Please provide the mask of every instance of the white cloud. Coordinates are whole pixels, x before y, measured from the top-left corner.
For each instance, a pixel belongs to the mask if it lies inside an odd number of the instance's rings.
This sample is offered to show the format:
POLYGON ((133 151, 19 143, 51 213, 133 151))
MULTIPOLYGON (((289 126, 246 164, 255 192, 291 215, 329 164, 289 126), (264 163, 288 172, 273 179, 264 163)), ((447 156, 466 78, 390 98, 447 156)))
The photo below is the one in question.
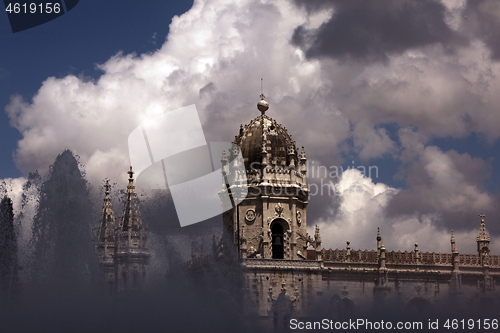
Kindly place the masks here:
MULTIPOLYGON (((346 247, 346 241, 351 241, 351 249, 376 249, 376 243, 377 227, 380 227, 382 237, 388 251, 413 251, 415 242, 419 244, 419 249, 424 252, 450 252, 450 245, 451 229, 439 227, 440 214, 410 214, 399 216, 395 218, 388 217, 385 212, 389 203, 399 191, 384 184, 373 182, 371 178, 364 176, 359 170, 350 169, 342 173, 339 183, 335 185, 337 196, 331 200, 339 200, 340 204, 337 211, 331 211, 329 216, 318 221, 321 231, 323 247, 328 248, 342 248, 346 247)), ((460 253, 475 253, 476 237, 479 230, 479 223, 470 230, 455 231, 455 236, 460 253)), ((500 238, 492 237, 492 249, 499 250, 500 238)))
POLYGON ((37 206, 38 191, 37 186, 26 186, 27 179, 23 177, 18 178, 7 178, 0 181, 0 188, 1 198, 5 195, 9 197, 13 202, 15 231, 17 236, 20 261, 24 262, 27 258, 27 245, 31 239, 31 235, 33 219, 35 215, 37 206))
MULTIPOLYGON (((23 134, 17 153, 17 164, 25 172, 35 169, 44 171, 61 151, 68 148, 80 155, 82 164, 105 158, 110 161, 109 168, 102 164, 97 171, 88 166, 89 175, 98 178, 117 177, 115 166, 127 160, 126 137, 140 122, 159 113, 195 103, 200 111, 208 139, 225 140, 233 137, 240 123, 247 122, 258 114, 254 107, 260 88, 260 78, 264 77, 264 89, 272 108, 267 112, 290 129, 298 142, 316 155, 331 156, 339 153, 339 144, 349 137, 351 129, 356 148, 363 159, 375 158, 394 151, 395 144, 379 124, 395 122, 401 125, 418 126, 422 133, 436 136, 463 135, 474 128, 484 130, 492 139, 499 136, 495 109, 500 95, 500 85, 494 79, 500 68, 484 58, 485 47, 478 41, 454 54, 436 46, 412 50, 393 56, 387 64, 344 63, 325 59, 307 59, 299 48, 289 44, 296 26, 317 27, 334 12, 330 9, 309 14, 287 1, 200 1, 195 1, 191 10, 173 19, 167 40, 159 50, 150 54, 134 55, 117 54, 99 66, 104 73, 94 81, 71 76, 46 79, 31 104, 15 97, 7 109, 14 126, 23 134), (482 82, 488 89, 476 89, 482 82), (473 119, 472 129, 465 119, 473 119)), ((460 5, 449 3, 450 10, 460 5)))
MULTIPOLYGON (((355 171, 345 172, 338 186, 342 189, 340 211, 333 212, 334 205, 322 208, 332 216, 319 222, 324 228, 325 245, 339 246, 349 239, 353 247, 373 244, 377 225, 381 227, 388 246, 406 247, 413 242, 408 235, 420 236, 430 249, 450 232, 438 229, 436 211, 458 209, 474 210, 491 204, 491 198, 458 164, 474 165, 468 157, 424 146, 430 137, 464 136, 474 130, 483 133, 492 141, 500 136, 500 117, 497 107, 500 103, 500 64, 490 61, 488 50, 482 42, 475 41, 451 51, 437 45, 408 50, 400 54, 390 56, 386 63, 368 63, 306 58, 302 50, 290 44, 295 28, 301 25, 313 29, 329 19, 333 11, 329 10, 309 14, 289 1, 222 1, 196 0, 191 10, 173 19, 167 40, 158 51, 139 55, 118 53, 99 66, 103 74, 93 81, 73 76, 46 79, 30 103, 16 96, 7 108, 12 123, 22 134, 16 154, 17 165, 25 173, 36 169, 45 174, 57 155, 68 148, 79 155, 91 183, 98 184, 106 177, 122 185, 126 182, 128 165, 127 136, 142 122, 157 114, 195 103, 200 113, 208 141, 228 141, 236 134, 240 123, 246 123, 259 114, 255 107, 260 91, 260 78, 264 77, 264 91, 271 106, 268 114, 287 127, 299 146, 305 145, 308 155, 326 165, 338 165, 343 143, 350 138, 361 159, 377 158, 387 154, 401 154, 401 161, 418 161, 430 183, 414 183, 424 198, 435 198, 432 211, 417 217, 409 205, 406 217, 386 218, 385 211, 398 190, 383 184, 375 184, 355 171), (400 136, 402 152, 382 126, 388 123, 419 128, 417 133, 400 136)), ((446 1, 450 27, 459 27, 460 2, 446 1)))
POLYGON ((384 209, 391 198, 398 190, 380 183, 378 184, 373 183, 371 178, 365 177, 358 169, 350 169, 343 172, 338 183, 335 186, 337 196, 332 198, 332 200, 339 200, 340 204, 337 211, 331 211, 331 215, 319 221, 318 225, 320 225, 323 244, 324 247, 343 248, 346 241, 350 241, 353 248, 375 245, 375 241, 377 227, 380 226, 382 230, 387 229, 387 225, 384 215, 384 209))
POLYGON ((246 122, 258 115, 255 105, 260 91, 260 78, 264 77, 265 92, 271 105, 269 115, 289 126, 292 133, 297 133, 297 139, 312 147, 321 147, 327 152, 336 151, 336 145, 348 135, 348 125, 340 113, 330 114, 328 102, 318 103, 316 95, 322 84, 319 74, 320 68, 318 61, 307 61, 289 42, 294 28, 309 19, 288 2, 235 2, 196 1, 192 9, 183 15, 173 19, 167 41, 158 52, 138 56, 117 54, 99 67, 104 73, 94 81, 71 76, 46 79, 30 104, 18 97, 14 98, 7 109, 13 124, 23 135, 16 153, 17 164, 25 172, 35 169, 45 173, 57 155, 64 149, 70 149, 80 156, 80 162, 86 166, 88 176, 92 182, 109 176, 122 183, 126 179, 118 171, 127 169, 127 136, 140 122, 160 113, 196 102, 205 126, 207 138, 220 141, 231 139, 236 132, 240 122, 246 122), (306 117, 308 108, 324 114, 307 125, 295 120, 306 117), (325 134, 320 139, 315 135, 319 126, 325 134), (208 86, 212 87, 202 95, 199 90, 208 86))
POLYGON ((15 215, 21 210, 22 198, 22 194, 23 186, 27 179, 23 177, 17 178, 7 178, 0 180, 0 199, 7 195, 12 201, 15 215))

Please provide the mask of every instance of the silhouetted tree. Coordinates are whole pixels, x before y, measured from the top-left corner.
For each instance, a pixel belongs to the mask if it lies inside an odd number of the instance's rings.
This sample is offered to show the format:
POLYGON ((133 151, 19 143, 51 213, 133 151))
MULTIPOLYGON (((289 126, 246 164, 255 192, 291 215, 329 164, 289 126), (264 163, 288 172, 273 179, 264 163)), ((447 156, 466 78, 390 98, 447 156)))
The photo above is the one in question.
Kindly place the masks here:
POLYGON ((0 297, 4 299, 10 299, 18 293, 20 285, 19 283, 17 249, 17 242, 14 227, 14 217, 12 200, 6 196, 0 201, 0 297))
POLYGON ((53 282, 57 284, 78 285, 83 282, 88 281, 91 264, 95 258, 92 246, 93 242, 90 227, 93 216, 93 211, 86 182, 79 168, 78 163, 71 151, 67 150, 57 157, 50 170, 49 178, 42 184, 38 209, 33 222, 33 237, 32 242, 34 246, 33 261, 34 279, 46 282, 53 282))

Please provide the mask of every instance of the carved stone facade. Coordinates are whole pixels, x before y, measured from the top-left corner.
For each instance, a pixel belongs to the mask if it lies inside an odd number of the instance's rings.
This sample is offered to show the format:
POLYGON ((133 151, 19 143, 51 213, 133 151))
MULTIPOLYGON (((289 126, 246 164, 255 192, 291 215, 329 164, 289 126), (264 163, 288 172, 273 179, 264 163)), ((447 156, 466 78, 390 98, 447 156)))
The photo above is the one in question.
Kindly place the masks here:
POLYGON ((98 230, 96 249, 99 256, 100 263, 104 271, 106 280, 108 282, 110 294, 127 290, 135 289, 139 289, 146 279, 146 270, 149 259, 149 252, 147 246, 147 237, 145 227, 140 214, 139 204, 135 188, 132 167, 130 167, 129 173, 129 182, 125 199, 124 208, 121 217, 117 224, 111 202, 109 181, 106 181, 105 188, 105 195, 100 222, 98 230))
MULTIPOLYGON (((500 296, 496 287, 500 279, 500 256, 489 255, 489 238, 482 214, 479 234, 477 238, 478 254, 459 254, 453 233, 451 233, 451 253, 421 253, 416 243, 413 252, 386 251, 380 229, 375 236, 377 251, 366 251, 352 250, 348 241, 345 249, 330 250, 322 249, 320 233, 317 225, 313 236, 308 235, 306 230, 309 193, 306 182, 306 158, 304 148, 300 152, 285 127, 266 115, 268 104, 263 100, 257 105, 262 114, 246 125, 241 127, 229 156, 230 161, 241 147, 248 179, 248 183, 222 188, 230 193, 241 193, 235 187, 248 186, 248 196, 237 206, 223 215, 224 229, 232 240, 245 270, 246 290, 245 304, 246 312, 273 321, 275 326, 285 326, 289 317, 310 316, 314 304, 325 304, 329 317, 346 317, 355 312, 372 309, 376 304, 391 304, 397 308, 424 313, 435 305, 442 304, 466 305, 476 302, 500 302, 500 296)), ((222 160, 224 177, 228 171, 223 167, 228 163, 225 155, 222 160)))

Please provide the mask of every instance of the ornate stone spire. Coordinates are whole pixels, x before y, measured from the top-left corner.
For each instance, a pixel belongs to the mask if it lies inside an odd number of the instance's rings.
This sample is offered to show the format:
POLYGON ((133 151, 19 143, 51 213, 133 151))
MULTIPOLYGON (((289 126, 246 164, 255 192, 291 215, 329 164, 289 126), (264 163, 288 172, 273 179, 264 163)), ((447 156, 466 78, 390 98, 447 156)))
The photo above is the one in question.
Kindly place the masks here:
POLYGON ((132 166, 128 172, 129 179, 123 212, 120 221, 117 232, 117 247, 115 257, 117 269, 118 286, 119 290, 135 289, 140 287, 145 278, 147 265, 149 257, 149 252, 147 248, 147 237, 145 227, 142 219, 140 213, 139 201, 135 189, 132 166))
POLYGON ((452 253, 458 253, 458 251, 455 238, 454 236, 454 232, 452 229, 451 236, 451 249, 452 253))
POLYGON ((103 202, 101 217, 98 229, 96 249, 99 258, 99 262, 104 271, 106 279, 110 285, 110 293, 114 293, 114 285, 116 277, 115 266, 115 260, 114 262, 116 247, 116 221, 110 197, 110 190, 111 186, 107 178, 104 186, 105 190, 105 196, 103 202))
POLYGON ((127 186, 127 192, 126 197, 125 204, 119 227, 121 231, 126 231, 130 229, 137 231, 142 231, 143 225, 142 220, 140 214, 139 203, 137 198, 137 194, 135 190, 134 178, 133 177, 134 173, 130 165, 130 169, 127 173, 129 174, 129 182, 127 186))
POLYGON ((378 276, 376 280, 376 285, 374 289, 374 297, 376 302, 382 302, 388 293, 390 289, 387 285, 388 277, 388 271, 386 267, 387 258, 386 255, 386 249, 380 232, 380 228, 378 226, 377 231, 377 243, 378 265, 378 276))
POLYGON ((485 214, 481 213, 479 216, 481 220, 480 229, 479 233, 477 237, 477 247, 478 253, 480 257, 480 261, 482 266, 488 266, 489 264, 489 254, 490 250, 489 246, 490 242, 490 238, 485 226, 485 214))
POLYGON ((315 233, 314 237, 317 249, 321 249, 321 242, 320 229, 318 225, 316 225, 315 228, 315 233))
POLYGON ((420 252, 418 247, 418 243, 415 243, 414 246, 414 255, 416 264, 419 265, 420 263, 420 252))
POLYGON ((227 174, 227 164, 228 162, 226 152, 225 150, 222 150, 221 158, 220 163, 221 161, 221 170, 223 178, 223 189, 226 188, 226 183, 227 183, 225 178, 227 174))
POLYGON ((300 157, 300 172, 304 175, 306 174, 307 170, 306 164, 307 160, 305 152, 305 149, 303 145, 301 150, 300 157))
POLYGON ((377 234, 376 238, 377 244, 377 256, 380 257, 380 251, 382 243, 382 239, 380 231, 380 227, 377 227, 377 234))
POLYGON ((103 202, 101 217, 98 234, 99 241, 103 241, 110 238, 114 237, 114 233, 116 225, 115 220, 114 212, 112 206, 110 195, 110 190, 111 186, 107 178, 104 186, 105 190, 105 196, 103 202))
POLYGON ((104 186, 105 190, 105 196, 103 202, 101 217, 99 226, 98 231, 98 239, 97 250, 102 262, 103 263, 112 259, 113 254, 115 245, 115 236, 116 222, 114 212, 112 206, 110 195, 110 190, 111 186, 107 178, 104 186))
POLYGON ((349 261, 350 263, 351 251, 350 241, 347 241, 346 244, 346 255, 345 259, 348 263, 349 261))
POLYGON ((485 241, 489 242, 490 240, 490 238, 485 226, 485 219, 486 215, 483 213, 482 213, 479 215, 481 219, 480 230, 479 234, 477 237, 477 241, 485 241))
POLYGON ((379 266, 380 269, 385 269, 386 267, 386 249, 383 240, 381 242, 380 249, 379 266))
MULTIPOLYGON (((453 268, 452 272, 456 274, 458 274, 459 268, 459 254, 455 239, 453 229, 451 233, 451 238, 450 243, 451 241, 452 262, 453 268)), ((459 288, 458 282, 458 278, 456 276, 452 276, 452 289, 454 292, 458 288, 459 288)))

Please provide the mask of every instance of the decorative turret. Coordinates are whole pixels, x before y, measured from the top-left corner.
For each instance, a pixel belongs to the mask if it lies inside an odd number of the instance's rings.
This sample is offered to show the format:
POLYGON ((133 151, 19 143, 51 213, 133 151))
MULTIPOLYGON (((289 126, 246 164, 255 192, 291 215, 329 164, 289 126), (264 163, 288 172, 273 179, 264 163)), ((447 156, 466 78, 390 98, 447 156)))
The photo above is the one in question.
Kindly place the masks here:
POLYGON ((142 220, 140 216, 139 204, 135 190, 134 178, 133 177, 134 173, 131 166, 130 169, 127 173, 129 174, 129 182, 127 186, 127 190, 124 209, 120 222, 119 227, 121 233, 131 231, 137 232, 137 235, 133 235, 129 232, 131 237, 137 236, 141 236, 145 237, 145 234, 143 232, 143 225, 142 220))
MULTIPOLYGON (((309 195, 306 180, 306 161, 304 149, 300 155, 296 145, 286 128, 266 114, 270 106, 265 100, 265 96, 261 94, 261 99, 257 105, 260 115, 241 127, 232 145, 241 150, 248 183, 237 186, 248 186, 248 196, 234 208, 224 213, 225 231, 231 236, 241 258, 252 259, 277 259, 300 260, 306 259, 308 245, 315 244, 315 257, 321 261, 321 241, 318 228, 315 232, 314 239, 307 234, 306 211, 309 195)), ((222 158, 223 176, 232 177, 231 170, 225 169, 226 160, 222 158)), ((233 188, 224 186, 222 191, 227 191, 230 196, 234 195, 233 188)), ((230 151, 229 160, 235 155, 230 151)))
POLYGON ((384 270, 386 269, 386 249, 382 239, 380 249, 379 265, 379 269, 384 270))
POLYGON ((458 254, 458 251, 455 238, 454 236, 454 232, 452 229, 451 234, 451 241, 450 239, 451 246, 451 250, 452 254, 458 254))
POLYGON ((376 238, 377 244, 377 257, 379 258, 381 253, 380 252, 382 243, 382 239, 380 231, 380 227, 377 227, 377 234, 376 238))
POLYGON ((315 226, 314 242, 314 246, 316 253, 316 259, 318 260, 322 260, 322 251, 321 242, 322 244, 320 233, 320 229, 318 225, 315 226))
POLYGON ((346 262, 350 262, 351 254, 351 250, 350 241, 347 241, 346 244, 346 254, 345 258, 346 262))
MULTIPOLYGON (((382 238, 381 236, 380 229, 378 226, 377 231, 377 238, 378 258, 378 264, 379 272, 383 272, 385 273, 386 269, 386 264, 387 260, 386 253, 386 249, 382 238)), ((384 278, 382 279, 384 282, 380 285, 385 285, 385 278, 385 274, 382 274, 384 275, 379 275, 384 278)))
POLYGON ((453 267, 452 270, 452 274, 450 282, 450 292, 452 293, 456 293, 458 292, 460 288, 459 263, 459 254, 455 239, 453 230, 452 229, 450 244, 451 242, 452 262, 453 267))
POLYGON ((483 269, 483 281, 479 281, 480 290, 484 293, 491 292, 494 288, 494 281, 489 271, 490 263, 490 238, 485 226, 485 214, 481 213, 479 216, 481 220, 480 229, 479 233, 477 237, 477 247, 480 263, 483 269))
POLYGON ((304 147, 302 145, 302 148, 300 156, 300 170, 301 174, 305 176, 307 172, 307 169, 306 164, 307 160, 304 147))
POLYGON ((480 231, 477 237, 477 246, 478 254, 480 257, 480 262, 482 266, 489 266, 489 256, 490 248, 489 246, 490 242, 490 238, 485 226, 485 214, 482 213, 479 215, 481 219, 480 230, 480 231))
POLYGON ((129 179, 123 212, 117 230, 116 264, 120 290, 133 289, 139 288, 145 278, 147 265, 149 257, 149 252, 146 246, 147 242, 146 230, 140 214, 139 202, 136 194, 132 167, 130 167, 129 173, 129 179))
POLYGON ((149 254, 146 244, 147 239, 144 224, 140 215, 139 204, 135 190, 132 166, 127 174, 129 174, 129 179, 123 212, 118 224, 116 222, 110 196, 110 190, 111 186, 107 179, 105 186, 105 194, 100 222, 98 230, 96 250, 99 256, 100 264, 104 269, 109 286, 111 295, 117 291, 121 291, 139 288, 145 278, 149 254))
POLYGON ((386 253, 386 249, 380 232, 380 228, 378 226, 377 231, 377 238, 378 260, 378 274, 375 287, 373 291, 374 293, 374 297, 376 302, 383 302, 385 298, 388 294, 390 292, 391 288, 387 286, 388 276, 388 271, 386 267, 387 260, 386 253))
POLYGON ((453 230, 452 230, 451 234, 451 238, 450 242, 451 242, 452 261, 453 267, 453 271, 458 271, 459 269, 459 252, 456 243, 453 230))
POLYGON ((261 115, 252 120, 248 125, 242 126, 233 143, 241 148, 241 152, 243 156, 248 180, 254 183, 267 183, 300 186, 305 190, 306 188, 306 160, 304 148, 302 148, 302 152, 299 157, 296 145, 286 128, 264 113, 269 109, 269 105, 264 99, 265 95, 261 94, 261 100, 257 106, 261 115))
POLYGON ((111 186, 108 179, 104 185, 105 191, 105 196, 103 202, 101 217, 98 229, 97 241, 96 248, 101 266, 103 266, 108 282, 113 282, 115 278, 114 271, 114 259, 116 244, 115 235, 116 237, 116 222, 110 196, 110 190, 111 186))
POLYGON ((416 265, 419 265, 420 263, 420 252, 418 247, 418 243, 415 243, 414 246, 414 256, 416 265))

